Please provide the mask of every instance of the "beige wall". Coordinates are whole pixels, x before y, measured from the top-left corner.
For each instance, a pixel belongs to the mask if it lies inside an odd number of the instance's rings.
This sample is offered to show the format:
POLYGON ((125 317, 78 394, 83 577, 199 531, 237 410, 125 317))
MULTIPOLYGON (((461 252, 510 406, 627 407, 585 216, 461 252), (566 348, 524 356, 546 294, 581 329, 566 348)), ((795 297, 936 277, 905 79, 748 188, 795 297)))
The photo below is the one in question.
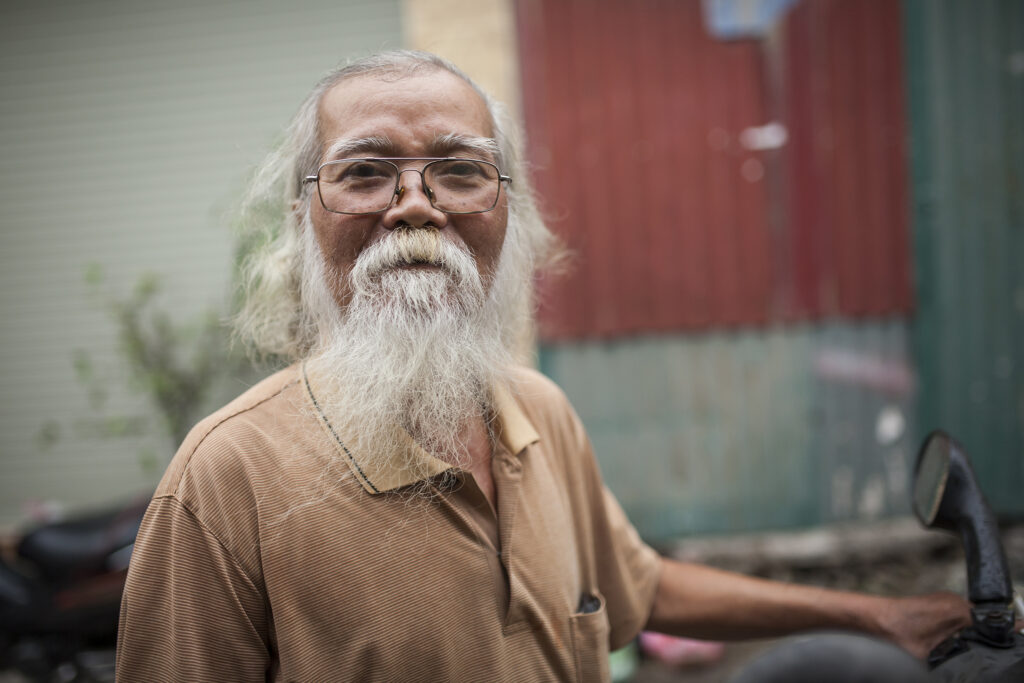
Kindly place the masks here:
POLYGON ((489 92, 508 106, 515 115, 519 114, 519 77, 514 15, 512 0, 402 0, 402 20, 404 40, 407 47, 432 52, 452 61, 489 92))

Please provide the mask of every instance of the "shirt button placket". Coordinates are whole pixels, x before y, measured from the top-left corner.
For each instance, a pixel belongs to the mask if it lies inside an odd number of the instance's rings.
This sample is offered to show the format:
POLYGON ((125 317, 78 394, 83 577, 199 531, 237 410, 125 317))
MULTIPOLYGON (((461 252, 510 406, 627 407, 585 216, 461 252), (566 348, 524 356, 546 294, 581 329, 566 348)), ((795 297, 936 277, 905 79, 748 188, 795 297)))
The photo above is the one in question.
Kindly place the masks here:
POLYGON ((519 497, 523 468, 522 464, 516 457, 506 454, 498 459, 500 474, 503 481, 499 496, 499 532, 502 550, 500 557, 505 573, 509 598, 509 608, 506 617, 506 627, 523 620, 522 596, 517 588, 517 578, 515 551, 516 540, 514 540, 517 514, 519 505, 519 497))

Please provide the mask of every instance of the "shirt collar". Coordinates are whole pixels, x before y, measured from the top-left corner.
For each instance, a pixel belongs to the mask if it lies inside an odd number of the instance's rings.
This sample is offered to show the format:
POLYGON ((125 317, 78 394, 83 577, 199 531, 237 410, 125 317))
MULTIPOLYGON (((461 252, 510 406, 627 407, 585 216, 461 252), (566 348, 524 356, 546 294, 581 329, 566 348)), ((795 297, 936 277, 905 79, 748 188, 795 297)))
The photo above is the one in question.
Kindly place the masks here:
MULTIPOLYGON (((452 468, 450 464, 433 456, 420 447, 405 430, 396 425, 396 435, 401 446, 401 452, 389 459, 367 458, 355 449, 353 440, 341 431, 341 422, 329 415, 317 397, 323 394, 321 381, 303 363, 302 374, 307 395, 313 406, 321 424, 356 478, 367 492, 373 494, 390 491, 415 483, 421 479, 412 474, 413 471, 427 472, 429 476, 434 476, 452 468), (426 464, 426 469, 408 467, 413 462, 426 464)), ((496 418, 496 436, 507 451, 517 456, 529 445, 539 440, 538 434, 508 389, 502 385, 493 389, 496 418)))

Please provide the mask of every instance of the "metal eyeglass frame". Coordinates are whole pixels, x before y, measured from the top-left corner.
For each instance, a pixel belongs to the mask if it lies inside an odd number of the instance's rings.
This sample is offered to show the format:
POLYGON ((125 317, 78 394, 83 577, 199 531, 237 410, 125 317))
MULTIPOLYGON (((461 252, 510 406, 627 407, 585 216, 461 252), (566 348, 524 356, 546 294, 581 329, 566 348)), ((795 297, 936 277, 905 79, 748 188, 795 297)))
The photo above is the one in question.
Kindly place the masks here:
POLYGON ((496 164, 486 160, 456 157, 386 157, 370 158, 348 158, 329 161, 322 164, 317 168, 317 174, 303 177, 303 184, 316 183, 318 197, 323 208, 328 212, 346 215, 371 215, 384 212, 391 208, 395 201, 405 189, 400 183, 402 174, 411 171, 417 172, 420 176, 421 186, 432 207, 449 215, 466 215, 484 213, 494 210, 500 195, 500 185, 505 182, 511 184, 513 178, 502 174, 500 169, 496 164), (324 167, 345 162, 356 162, 359 161, 369 161, 384 162, 394 167, 396 172, 394 191, 387 205, 381 209, 375 211, 353 212, 336 211, 325 205, 319 184, 320 172, 324 167), (436 163, 456 160, 477 162, 491 166, 498 174, 498 190, 495 194, 494 201, 489 208, 473 211, 448 211, 438 208, 435 204, 435 196, 433 190, 427 185, 424 174, 427 168, 436 163), (428 161, 421 169, 410 168, 402 170, 394 161, 428 161))

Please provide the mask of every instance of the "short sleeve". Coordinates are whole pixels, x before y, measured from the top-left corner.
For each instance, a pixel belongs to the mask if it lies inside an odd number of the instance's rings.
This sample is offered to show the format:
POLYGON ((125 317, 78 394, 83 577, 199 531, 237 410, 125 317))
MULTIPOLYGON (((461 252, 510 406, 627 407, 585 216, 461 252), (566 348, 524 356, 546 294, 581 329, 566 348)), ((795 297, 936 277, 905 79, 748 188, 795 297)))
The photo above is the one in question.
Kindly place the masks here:
POLYGON ((117 653, 117 681, 265 681, 270 660, 267 638, 267 610, 263 596, 220 541, 174 496, 155 497, 146 515, 135 546, 122 602, 117 653))
POLYGON ((608 607, 611 628, 610 645, 612 649, 624 646, 638 634, 648 620, 660 576, 661 560, 656 551, 644 543, 612 494, 606 487, 602 486, 602 500, 604 508, 602 529, 596 530, 598 534, 607 533, 606 539, 597 539, 600 556, 598 566, 599 581, 608 607), (602 553, 600 549, 604 544, 609 549, 602 553))

